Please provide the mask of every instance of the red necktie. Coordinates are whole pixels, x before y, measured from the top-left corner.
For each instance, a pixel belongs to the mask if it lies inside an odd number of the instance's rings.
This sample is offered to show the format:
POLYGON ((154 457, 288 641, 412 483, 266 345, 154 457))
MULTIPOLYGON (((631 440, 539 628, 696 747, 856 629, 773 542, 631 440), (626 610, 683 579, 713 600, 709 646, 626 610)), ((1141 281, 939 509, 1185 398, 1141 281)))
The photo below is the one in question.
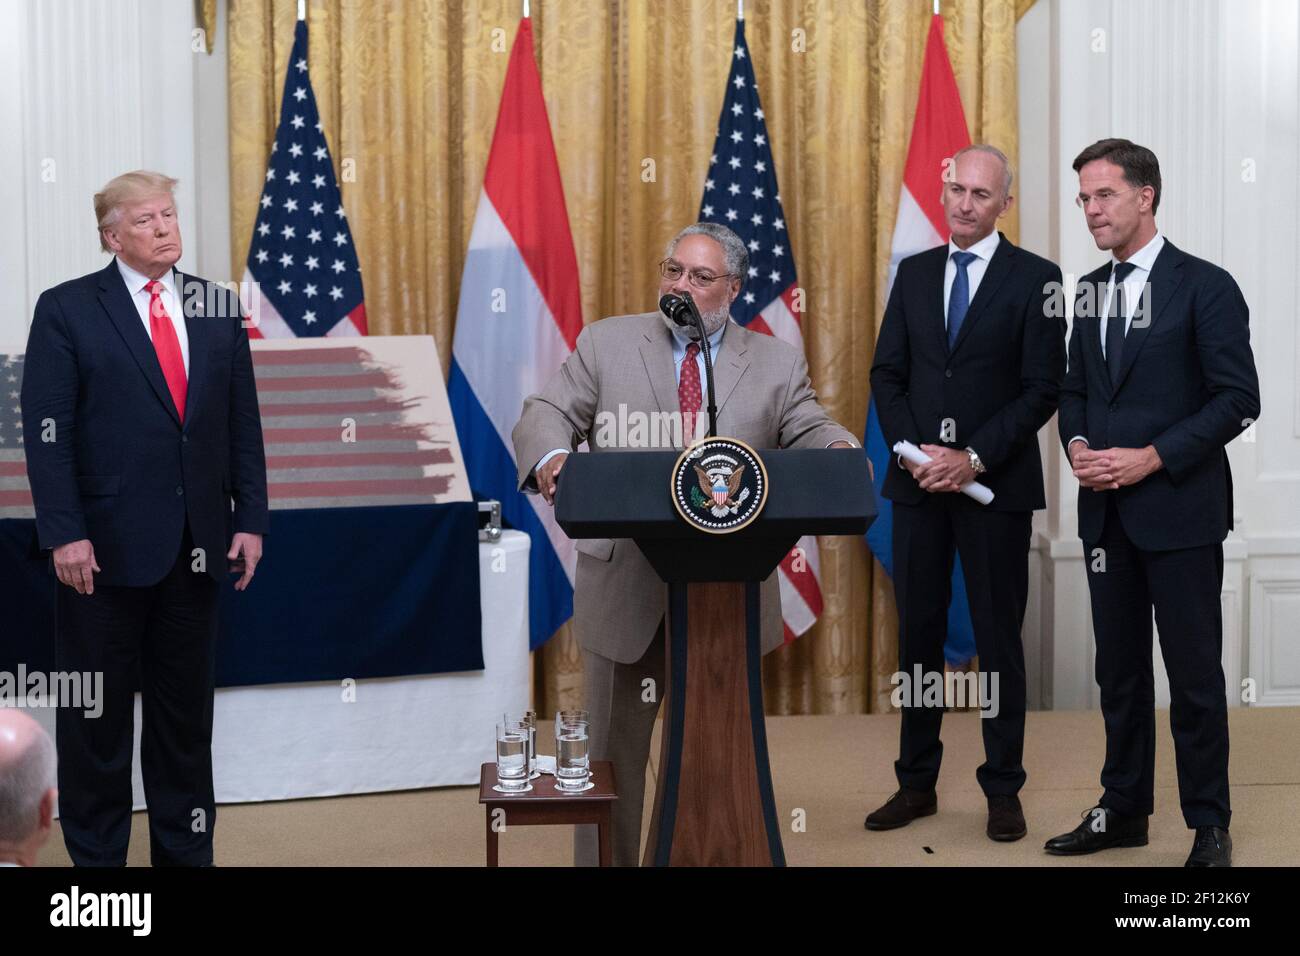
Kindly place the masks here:
POLYGON ((187 390, 187 378, 181 348, 172 322, 163 304, 161 297, 162 283, 152 279, 144 286, 150 293, 149 311, 151 336, 161 368, 176 407, 180 420, 184 421, 187 390))
POLYGON ((678 392, 679 402, 679 409, 682 415, 683 440, 685 445, 690 445, 695 433, 695 423, 702 404, 702 392, 698 366, 696 359, 701 347, 695 342, 689 342, 686 347, 685 358, 681 367, 678 392))

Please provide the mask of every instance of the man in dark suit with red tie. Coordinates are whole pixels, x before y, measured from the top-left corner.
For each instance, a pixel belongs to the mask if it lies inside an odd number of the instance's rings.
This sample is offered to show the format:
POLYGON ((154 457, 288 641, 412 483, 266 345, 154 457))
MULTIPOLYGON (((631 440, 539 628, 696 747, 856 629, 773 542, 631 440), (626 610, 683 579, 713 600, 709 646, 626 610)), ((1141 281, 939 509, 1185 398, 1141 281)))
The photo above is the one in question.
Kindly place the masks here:
POLYGON ((214 809, 211 757, 216 612, 219 584, 228 570, 241 574, 235 588, 247 588, 261 555, 268 514, 264 450, 248 340, 235 293, 174 270, 182 248, 173 192, 176 180, 143 170, 116 177, 94 199, 102 248, 116 256, 105 269, 46 290, 38 300, 29 336, 21 395, 27 464, 41 549, 48 551, 57 577, 56 658, 59 671, 103 673, 102 715, 62 707, 56 715, 61 825, 69 854, 76 865, 124 866, 131 826, 134 689, 141 689, 143 712, 141 755, 153 865, 211 865, 214 809))
POLYGON ((1226 690, 1222 665, 1222 542, 1233 525, 1232 481, 1225 445, 1259 416, 1259 385, 1249 337, 1247 304, 1232 277, 1221 268, 1183 252, 1162 236, 1154 220, 1161 196, 1160 169, 1153 151, 1123 139, 1106 139, 1087 147, 1072 164, 1079 177, 1078 201, 1098 249, 1110 251, 1110 261, 1080 280, 1059 415, 1060 437, 1079 483, 1078 520, 1089 584, 1096 649, 1096 673, 1106 733, 1106 754, 1100 777, 1104 794, 1076 828, 1045 843, 1048 853, 1066 855, 1145 845, 1154 801, 1155 728, 1152 644, 1154 615, 1171 690, 1170 716, 1183 818, 1196 833, 1187 866, 1229 866, 1231 857, 1226 690))

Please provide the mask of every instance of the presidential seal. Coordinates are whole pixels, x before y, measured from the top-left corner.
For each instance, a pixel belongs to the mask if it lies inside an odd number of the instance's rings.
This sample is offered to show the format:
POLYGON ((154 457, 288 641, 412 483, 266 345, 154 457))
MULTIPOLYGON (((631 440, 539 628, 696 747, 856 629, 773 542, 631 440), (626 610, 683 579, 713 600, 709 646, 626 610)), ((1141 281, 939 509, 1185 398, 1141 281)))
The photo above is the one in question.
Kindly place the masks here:
POLYGON ((767 473, 757 453, 746 444, 736 439, 719 437, 706 439, 685 450, 676 462, 671 477, 671 492, 676 510, 687 523, 706 532, 718 534, 731 533, 745 527, 757 517, 766 503, 768 488, 767 473))

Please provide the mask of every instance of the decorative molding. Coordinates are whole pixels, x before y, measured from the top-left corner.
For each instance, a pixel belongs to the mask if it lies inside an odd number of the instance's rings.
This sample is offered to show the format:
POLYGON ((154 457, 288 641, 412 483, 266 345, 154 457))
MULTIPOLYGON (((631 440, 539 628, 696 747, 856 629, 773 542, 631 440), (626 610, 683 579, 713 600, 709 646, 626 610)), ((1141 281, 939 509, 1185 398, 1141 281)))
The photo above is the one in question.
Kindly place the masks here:
POLYGON ((1282 559, 1270 563, 1271 571, 1252 574, 1250 581, 1249 663, 1245 675, 1256 680, 1256 706, 1300 706, 1300 656, 1297 652, 1297 638, 1300 634, 1300 561, 1282 559))

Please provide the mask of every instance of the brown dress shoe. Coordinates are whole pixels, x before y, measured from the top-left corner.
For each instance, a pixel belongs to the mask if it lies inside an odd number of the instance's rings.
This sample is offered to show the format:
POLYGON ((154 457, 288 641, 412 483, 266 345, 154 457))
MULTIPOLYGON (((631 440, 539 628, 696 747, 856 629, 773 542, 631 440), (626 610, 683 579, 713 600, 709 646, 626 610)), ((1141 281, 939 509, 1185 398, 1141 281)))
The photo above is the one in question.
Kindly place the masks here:
POLYGON ((986 833, 990 839, 1000 842, 1010 842, 1018 840, 1026 835, 1027 829, 1020 801, 1016 795, 995 795, 988 797, 989 814, 986 833))
POLYGON ((935 791, 920 791, 903 788, 893 794, 885 804, 867 816, 864 823, 865 828, 869 830, 887 830, 902 827, 920 817, 932 815, 937 812, 937 796, 935 791))

